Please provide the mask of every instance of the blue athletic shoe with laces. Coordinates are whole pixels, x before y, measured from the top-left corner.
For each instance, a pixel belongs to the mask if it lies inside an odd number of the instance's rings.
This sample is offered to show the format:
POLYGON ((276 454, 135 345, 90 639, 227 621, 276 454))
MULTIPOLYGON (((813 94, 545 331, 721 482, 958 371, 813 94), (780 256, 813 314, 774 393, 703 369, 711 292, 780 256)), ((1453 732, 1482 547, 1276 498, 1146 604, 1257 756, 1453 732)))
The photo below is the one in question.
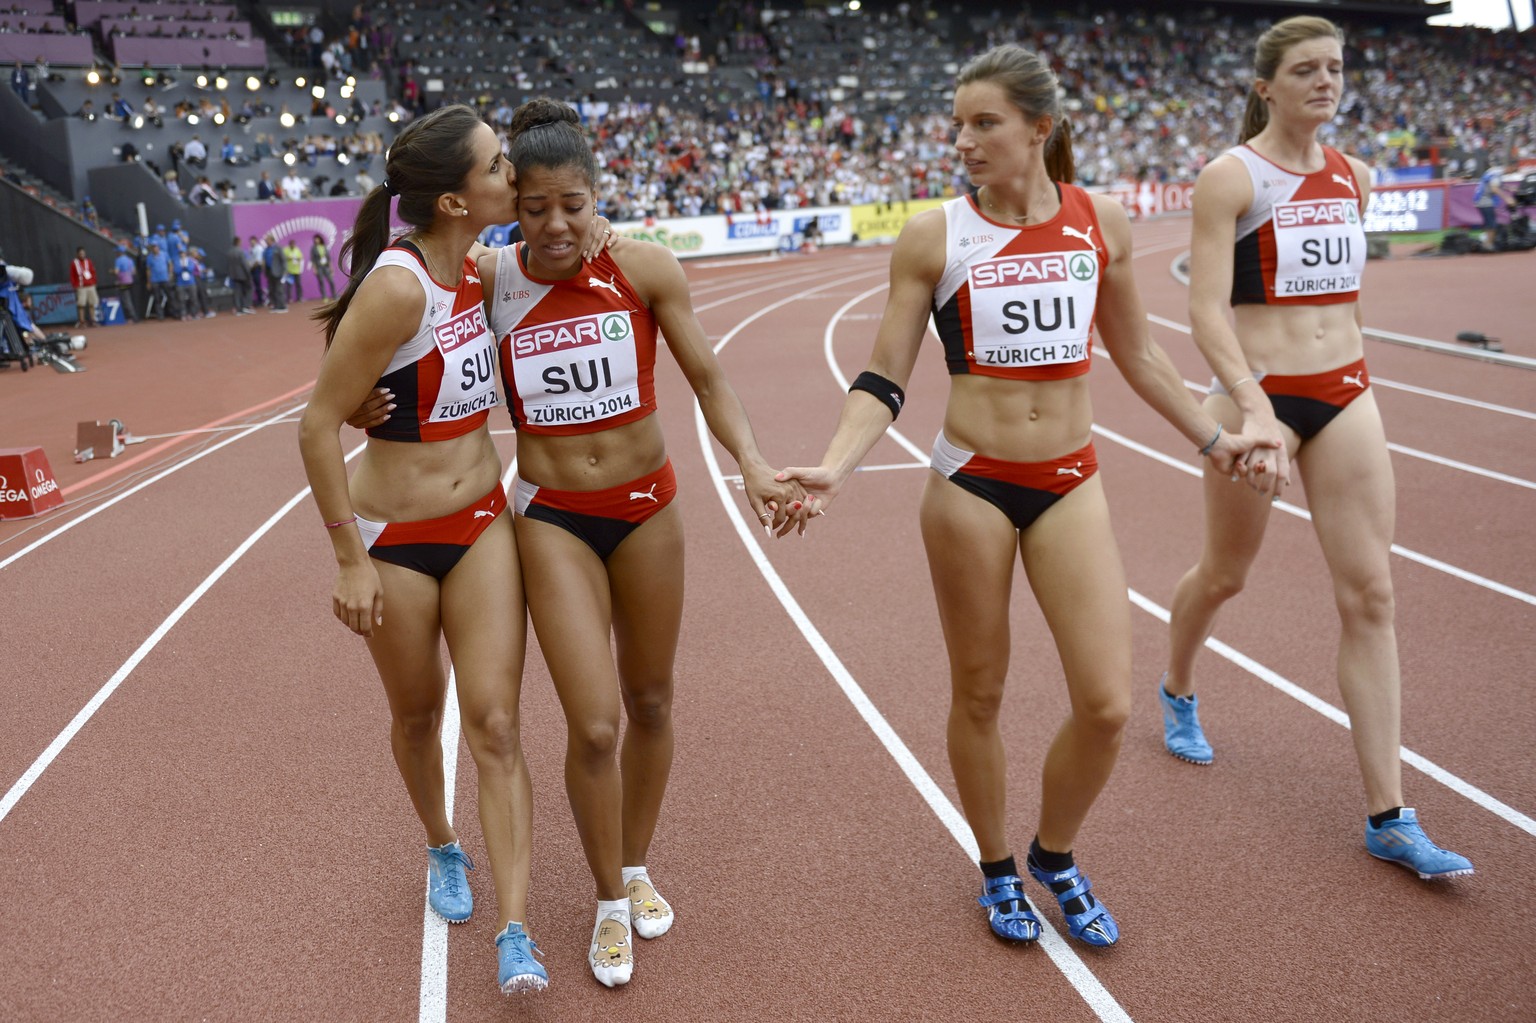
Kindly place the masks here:
POLYGON ((1032 876, 1051 891, 1061 906, 1071 936, 1092 946, 1105 947, 1115 944, 1119 937, 1118 925, 1103 904, 1095 899, 1093 906, 1080 913, 1068 913, 1065 907, 1075 899, 1088 895, 1092 888, 1091 881, 1074 865, 1065 870, 1055 872, 1039 869, 1031 863, 1026 867, 1032 876), (1070 886, 1059 892, 1054 889, 1064 882, 1070 886))
POLYGON ((1203 767, 1213 762, 1213 750, 1204 735, 1198 716, 1198 698, 1193 695, 1187 698, 1171 696, 1165 689, 1167 675, 1166 671, 1159 680, 1158 693, 1164 721, 1164 739, 1167 750, 1175 757, 1203 767))
POLYGON ((545 989, 548 984, 548 973, 544 966, 533 957, 536 952, 542 955, 536 944, 518 922, 511 922, 495 939, 498 952, 498 983, 502 992, 508 994, 526 991, 537 991, 545 989))
POLYGON ((1016 875, 1005 875, 998 878, 984 878, 984 894, 977 901, 987 909, 989 925, 995 934, 1007 940, 1019 942, 1034 942, 1040 937, 1040 921, 1031 911, 1024 892, 1022 879, 1016 875))
POLYGON ((1365 844, 1370 855, 1385 861, 1396 863, 1416 872, 1421 879, 1432 880, 1474 874, 1473 865, 1468 859, 1456 853, 1437 847, 1428 837, 1418 822, 1415 808, 1401 808, 1398 819, 1385 822, 1380 828, 1373 826, 1368 818, 1365 831, 1365 844))
POLYGON ((475 869, 472 860, 456 841, 437 847, 428 847, 429 860, 428 901, 432 909, 450 923, 461 923, 468 920, 472 913, 473 899, 465 871, 475 869))

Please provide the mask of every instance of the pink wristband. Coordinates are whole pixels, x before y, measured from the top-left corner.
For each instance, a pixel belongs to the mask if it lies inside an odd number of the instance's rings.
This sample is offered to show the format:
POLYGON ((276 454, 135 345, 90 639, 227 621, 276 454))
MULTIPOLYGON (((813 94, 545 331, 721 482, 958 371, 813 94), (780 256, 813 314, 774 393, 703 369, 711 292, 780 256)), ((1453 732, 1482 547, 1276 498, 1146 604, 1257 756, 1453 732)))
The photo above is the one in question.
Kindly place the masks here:
POLYGON ((335 522, 325 523, 325 528, 330 529, 334 529, 357 521, 355 515, 346 519, 335 522))

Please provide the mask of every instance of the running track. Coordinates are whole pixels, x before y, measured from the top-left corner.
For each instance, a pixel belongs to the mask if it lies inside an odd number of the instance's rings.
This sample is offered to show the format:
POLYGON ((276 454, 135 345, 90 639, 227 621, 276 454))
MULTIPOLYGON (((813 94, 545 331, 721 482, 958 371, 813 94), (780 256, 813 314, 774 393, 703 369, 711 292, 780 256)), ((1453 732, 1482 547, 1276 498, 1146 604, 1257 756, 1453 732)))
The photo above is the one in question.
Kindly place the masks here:
MULTIPOLYGON (((482 908, 450 935, 425 914, 422 842, 387 749, 387 712, 364 648, 330 617, 331 558, 297 460, 294 420, 315 374, 320 347, 305 319, 267 315, 93 331, 84 375, 0 373, 0 446, 42 444, 71 503, 50 516, 0 527, 0 1020, 918 1020, 1523 1020, 1536 1018, 1531 948, 1536 946, 1536 699, 1528 682, 1536 619, 1536 374, 1374 342, 1367 349, 1398 473, 1396 587, 1404 689, 1405 786, 1434 835, 1476 861, 1476 877, 1434 887, 1364 854, 1362 795, 1332 673, 1337 621, 1299 485, 1275 515, 1251 585, 1219 623, 1199 684, 1218 763, 1202 771, 1164 754, 1153 687, 1167 644, 1161 609, 1200 545, 1199 486, 1189 445, 1138 401, 1104 357, 1092 376, 1101 462, 1135 611, 1136 705, 1118 769, 1076 849, 1125 934, 1111 951, 1068 945, 1054 904, 1039 948, 994 942, 973 902, 977 877, 944 752, 946 664, 917 530, 916 505, 946 386, 937 346, 921 359, 899 427, 809 537, 768 541, 751 525, 723 454, 702 436, 682 378, 664 358, 657 385, 688 528, 688 598, 677 694, 678 757, 651 868, 680 915, 672 934, 638 947, 636 981, 616 993, 599 988, 584 968, 592 894, 561 784, 564 726, 536 645, 529 651, 523 733, 537 794, 531 929, 547 953, 552 988, 516 1001, 497 993, 488 871, 471 875, 482 908), (75 421, 117 417, 137 435, 209 430, 132 446, 116 460, 71 463, 75 421)), ((697 308, 773 462, 815 461, 836 421, 846 379, 861 369, 882 304, 888 248, 688 267, 697 308)), ((1445 340, 1464 328, 1503 336, 1510 351, 1536 356, 1523 307, 1529 256, 1372 263, 1365 320, 1372 327, 1445 340)), ((1049 638, 1019 572, 1012 677, 1005 711, 1016 849, 1032 836, 1041 755, 1067 704, 1049 638)), ((1194 385, 1210 379, 1184 331, 1186 294, 1168 268, 1187 245, 1187 219, 1137 225, 1138 276, 1158 338, 1194 385)), ((453 734, 455 820, 470 852, 483 861, 468 753, 453 734)), ((497 438, 510 466, 514 437, 497 438)))

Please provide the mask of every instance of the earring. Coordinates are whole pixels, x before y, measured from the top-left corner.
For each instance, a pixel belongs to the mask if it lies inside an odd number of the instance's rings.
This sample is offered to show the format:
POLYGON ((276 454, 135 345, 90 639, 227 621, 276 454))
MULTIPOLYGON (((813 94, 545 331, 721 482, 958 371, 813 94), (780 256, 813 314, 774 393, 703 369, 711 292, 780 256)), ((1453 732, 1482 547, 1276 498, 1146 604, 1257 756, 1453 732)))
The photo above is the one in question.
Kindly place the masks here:
POLYGON ((458 212, 458 216, 465 216, 469 215, 469 211, 465 208, 461 208, 458 212))

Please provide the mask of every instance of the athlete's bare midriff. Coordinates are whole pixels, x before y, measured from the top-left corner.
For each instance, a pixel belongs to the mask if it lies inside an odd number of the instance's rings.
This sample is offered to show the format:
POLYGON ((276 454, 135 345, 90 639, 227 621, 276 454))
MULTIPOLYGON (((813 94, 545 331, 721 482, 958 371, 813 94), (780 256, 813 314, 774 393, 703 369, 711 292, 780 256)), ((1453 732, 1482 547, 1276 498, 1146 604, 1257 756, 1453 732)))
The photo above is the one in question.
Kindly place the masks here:
POLYGON ((370 439, 348 486, 355 511, 364 518, 386 522, 410 522, 436 518, 456 512, 493 490, 500 477, 500 461, 486 425, 460 437, 430 442, 404 442, 370 439))
POLYGON ((975 453, 1012 462, 1040 462, 1072 452, 1087 444, 1091 436, 1092 412, 1086 375, 1060 380, 1020 381, 968 375, 950 376, 951 388, 943 429, 950 442, 975 453))
POLYGON ((654 471, 665 463, 666 453, 659 417, 654 414, 633 422, 596 432, 569 435, 520 433, 518 441, 518 476, 531 483, 559 490, 592 491, 619 485, 654 471))
POLYGON ((1236 335, 1249 366, 1255 371, 1285 375, 1304 375, 1318 373, 1359 359, 1363 351, 1362 336, 1356 319, 1357 303, 1273 306, 1257 304, 1245 304, 1234 307, 1236 335))

